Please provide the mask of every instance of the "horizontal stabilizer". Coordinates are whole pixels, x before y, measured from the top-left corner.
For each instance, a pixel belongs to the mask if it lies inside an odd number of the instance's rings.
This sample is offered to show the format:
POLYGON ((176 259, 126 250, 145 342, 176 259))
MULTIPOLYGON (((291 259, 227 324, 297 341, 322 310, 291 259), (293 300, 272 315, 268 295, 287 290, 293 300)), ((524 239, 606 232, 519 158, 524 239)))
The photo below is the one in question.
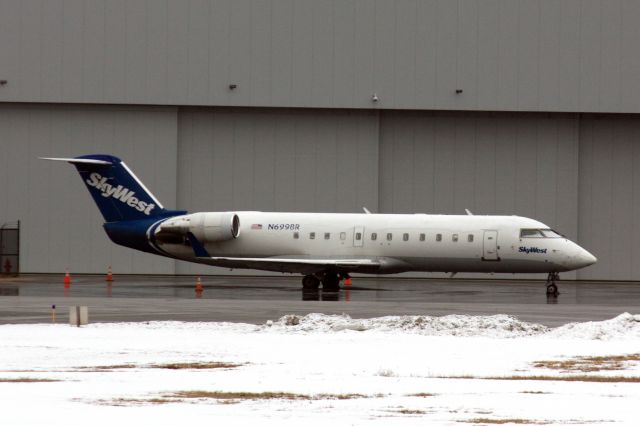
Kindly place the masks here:
POLYGON ((83 164, 106 165, 110 165, 114 163, 108 161, 95 159, 77 158, 59 158, 39 157, 39 159, 53 161, 64 161, 73 164, 83 164))

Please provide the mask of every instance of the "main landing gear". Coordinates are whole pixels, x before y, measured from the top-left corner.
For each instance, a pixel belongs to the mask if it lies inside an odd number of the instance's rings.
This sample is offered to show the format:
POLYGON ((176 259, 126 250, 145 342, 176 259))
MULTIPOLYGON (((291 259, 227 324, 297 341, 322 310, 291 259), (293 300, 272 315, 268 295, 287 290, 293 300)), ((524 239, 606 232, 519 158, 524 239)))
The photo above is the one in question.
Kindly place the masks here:
POLYGON ((307 275, 303 277, 302 281, 302 285, 304 290, 315 290, 319 288, 320 283, 322 283, 323 290, 334 291, 338 291, 341 278, 340 274, 327 272, 318 276, 319 275, 307 275))
POLYGON ((558 288, 555 282, 559 280, 559 274, 556 272, 550 272, 548 275, 547 282, 546 280, 547 286, 546 293, 548 297, 557 297, 559 294, 558 288))

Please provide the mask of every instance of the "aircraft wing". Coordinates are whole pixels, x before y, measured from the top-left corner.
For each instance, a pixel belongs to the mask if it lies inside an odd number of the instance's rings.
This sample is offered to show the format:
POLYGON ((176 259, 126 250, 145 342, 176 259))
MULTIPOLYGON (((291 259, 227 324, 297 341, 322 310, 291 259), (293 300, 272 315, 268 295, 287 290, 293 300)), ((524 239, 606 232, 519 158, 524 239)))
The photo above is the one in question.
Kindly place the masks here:
POLYGON ((356 271, 375 271, 381 266, 380 262, 370 259, 331 259, 281 258, 277 257, 257 258, 229 257, 197 257, 198 260, 218 266, 234 268, 245 268, 266 270, 284 272, 289 272, 312 273, 330 269, 344 270, 345 272, 356 271))

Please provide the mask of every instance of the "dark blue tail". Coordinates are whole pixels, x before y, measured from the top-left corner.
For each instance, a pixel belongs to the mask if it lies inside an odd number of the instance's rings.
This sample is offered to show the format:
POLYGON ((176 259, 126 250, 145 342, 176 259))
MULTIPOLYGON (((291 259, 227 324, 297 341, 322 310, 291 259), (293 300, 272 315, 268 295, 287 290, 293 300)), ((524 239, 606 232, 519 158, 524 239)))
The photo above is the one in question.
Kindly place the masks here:
POLYGON ((111 155, 93 154, 72 158, 42 158, 44 159, 69 162, 76 167, 105 220, 104 228, 111 240, 118 244, 132 248, 153 253, 157 253, 149 243, 147 233, 153 226, 157 226, 164 218, 186 214, 186 211, 170 210, 165 209, 158 199, 153 195, 120 158, 111 155))
POLYGON ((152 194, 122 160, 114 156, 99 154, 94 154, 71 158, 43 158, 49 160, 65 161, 74 165, 80 174, 82 179, 107 223, 125 221, 148 219, 156 217, 170 216, 183 213, 178 211, 166 210, 156 197, 152 194))
POLYGON ((114 156, 97 154, 78 157, 67 160, 75 165, 90 193, 96 203, 106 222, 112 222, 145 219, 156 216, 165 216, 168 212, 162 205, 126 165, 123 161, 114 156))

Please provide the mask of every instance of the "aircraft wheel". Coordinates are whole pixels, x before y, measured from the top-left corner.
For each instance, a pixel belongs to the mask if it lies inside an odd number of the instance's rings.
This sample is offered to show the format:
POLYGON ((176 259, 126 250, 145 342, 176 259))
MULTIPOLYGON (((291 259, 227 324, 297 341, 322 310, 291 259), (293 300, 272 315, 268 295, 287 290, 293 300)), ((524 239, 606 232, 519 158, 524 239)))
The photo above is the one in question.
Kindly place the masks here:
POLYGON ((546 292, 548 296, 556 296, 559 294, 557 286, 553 283, 547 286, 547 290, 546 292))
POLYGON ((318 278, 316 276, 312 275, 307 275, 303 277, 302 284, 304 289, 312 289, 310 290, 318 289, 320 282, 318 278))

